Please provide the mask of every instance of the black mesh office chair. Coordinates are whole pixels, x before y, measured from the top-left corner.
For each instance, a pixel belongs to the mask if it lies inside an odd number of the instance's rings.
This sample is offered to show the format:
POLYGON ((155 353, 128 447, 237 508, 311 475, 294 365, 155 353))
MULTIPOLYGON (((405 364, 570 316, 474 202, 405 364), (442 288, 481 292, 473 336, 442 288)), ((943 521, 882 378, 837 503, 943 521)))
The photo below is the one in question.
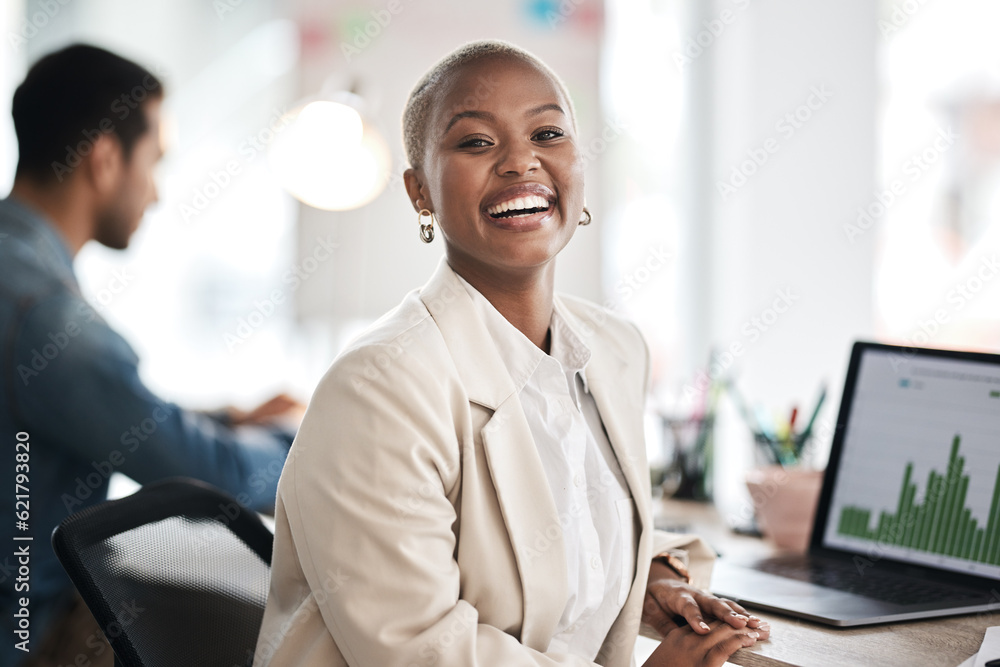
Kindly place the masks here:
POLYGON ((97 505, 67 517, 53 532, 52 541, 55 552, 115 650, 116 664, 128 667, 237 667, 251 662, 267 596, 273 535, 254 512, 242 508, 233 498, 207 484, 194 480, 178 478, 147 485, 131 496, 97 505))

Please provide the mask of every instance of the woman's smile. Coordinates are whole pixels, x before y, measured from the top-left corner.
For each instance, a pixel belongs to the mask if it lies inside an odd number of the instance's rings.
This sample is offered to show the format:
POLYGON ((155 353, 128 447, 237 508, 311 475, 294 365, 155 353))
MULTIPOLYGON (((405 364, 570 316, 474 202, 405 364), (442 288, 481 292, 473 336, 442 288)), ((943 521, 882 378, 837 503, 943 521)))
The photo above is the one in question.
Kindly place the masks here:
POLYGON ((517 232, 532 231, 541 227, 552 217, 557 199, 555 193, 542 183, 529 182, 512 185, 487 198, 482 208, 483 218, 490 224, 500 229, 517 232))

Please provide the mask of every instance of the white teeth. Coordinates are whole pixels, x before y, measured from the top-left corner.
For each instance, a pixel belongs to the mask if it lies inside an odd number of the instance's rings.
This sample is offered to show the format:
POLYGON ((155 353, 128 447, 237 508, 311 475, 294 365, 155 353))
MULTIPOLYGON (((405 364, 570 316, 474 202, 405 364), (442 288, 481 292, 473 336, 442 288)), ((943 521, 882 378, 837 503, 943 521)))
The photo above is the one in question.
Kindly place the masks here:
POLYGON ((541 209, 547 209, 550 205, 546 198, 536 195, 529 195, 524 197, 518 197, 492 206, 487 209, 487 213, 491 215, 497 215, 504 212, 512 210, 541 209))

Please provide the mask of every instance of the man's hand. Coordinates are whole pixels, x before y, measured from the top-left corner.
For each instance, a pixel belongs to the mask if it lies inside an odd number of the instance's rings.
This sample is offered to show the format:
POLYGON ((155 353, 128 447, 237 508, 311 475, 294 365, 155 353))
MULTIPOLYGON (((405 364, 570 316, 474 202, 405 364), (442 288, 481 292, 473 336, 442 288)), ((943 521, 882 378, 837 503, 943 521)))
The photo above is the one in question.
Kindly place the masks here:
POLYGON ((711 630, 710 621, 716 619, 724 622, 735 629, 749 628, 759 634, 755 639, 765 640, 769 637, 770 627, 765 621, 748 613, 746 609, 735 602, 723 599, 702 591, 684 582, 669 567, 655 560, 651 566, 644 604, 642 621, 664 637, 673 630, 685 624, 697 635, 707 635, 711 630))
POLYGON ((257 425, 270 423, 278 419, 294 421, 296 423, 300 422, 306 407, 295 399, 285 394, 279 394, 247 412, 231 407, 227 409, 230 424, 234 426, 245 425, 257 425))

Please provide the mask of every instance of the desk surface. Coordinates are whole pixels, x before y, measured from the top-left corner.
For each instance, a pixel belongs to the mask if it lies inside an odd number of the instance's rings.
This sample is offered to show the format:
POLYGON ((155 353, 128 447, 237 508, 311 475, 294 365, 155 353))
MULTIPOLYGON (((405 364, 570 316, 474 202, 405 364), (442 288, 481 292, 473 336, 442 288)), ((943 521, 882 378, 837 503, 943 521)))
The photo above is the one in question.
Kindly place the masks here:
MULTIPOLYGON (((742 649, 732 656, 730 663, 751 667, 780 665, 784 666, 841 665, 855 667, 859 665, 895 665, 939 667, 955 667, 977 652, 987 627, 1000 624, 1000 614, 969 615, 926 621, 918 621, 843 629, 838 629, 779 615, 754 610, 755 614, 767 620, 772 626, 772 638, 749 649, 742 649)), ((754 555, 774 554, 774 549, 762 540, 732 534, 712 505, 687 501, 668 500, 653 504, 657 510, 657 522, 683 527, 706 538, 718 551, 754 555)))

